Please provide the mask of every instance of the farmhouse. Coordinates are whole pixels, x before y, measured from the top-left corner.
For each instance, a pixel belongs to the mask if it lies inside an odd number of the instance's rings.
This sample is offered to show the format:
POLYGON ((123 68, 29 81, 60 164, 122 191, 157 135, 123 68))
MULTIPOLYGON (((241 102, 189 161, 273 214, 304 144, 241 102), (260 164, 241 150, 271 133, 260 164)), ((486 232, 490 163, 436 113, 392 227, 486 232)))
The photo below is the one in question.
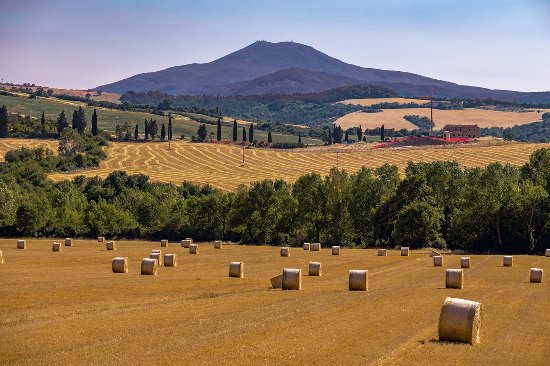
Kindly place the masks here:
POLYGON ((443 127, 443 131, 445 137, 449 136, 450 138, 463 137, 472 138, 476 138, 480 137, 480 128, 476 125, 464 125, 452 124, 448 124, 443 127), (448 134, 445 133, 448 132, 448 134))

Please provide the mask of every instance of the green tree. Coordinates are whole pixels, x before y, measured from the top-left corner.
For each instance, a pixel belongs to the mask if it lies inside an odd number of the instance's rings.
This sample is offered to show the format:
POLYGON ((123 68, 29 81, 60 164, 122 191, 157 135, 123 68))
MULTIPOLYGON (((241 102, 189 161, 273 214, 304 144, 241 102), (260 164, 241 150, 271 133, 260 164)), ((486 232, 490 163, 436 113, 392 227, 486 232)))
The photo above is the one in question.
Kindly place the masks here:
POLYGON ((65 128, 62 132, 60 137, 58 150, 60 155, 67 157, 71 157, 82 151, 82 139, 80 135, 74 130, 69 128, 65 128))
POLYGON ((206 140, 208 132, 205 124, 201 124, 198 129, 197 132, 197 136, 198 134, 199 141, 203 142, 206 140))
POLYGON ((42 133, 45 133, 45 123, 46 125, 45 119, 45 115, 43 110, 41 117, 41 129, 42 133))
POLYGON ((361 141, 362 140, 363 132, 361 125, 357 128, 356 127, 357 138, 358 136, 358 141, 361 141))
POLYGON ((233 130, 232 132, 233 142, 237 142, 238 136, 238 131, 237 120, 235 119, 233 123, 233 130))
POLYGON ((246 129, 244 126, 242 129, 242 141, 244 144, 247 140, 246 129))
POLYGON ((3 138, 8 137, 8 126, 9 122, 8 113, 6 106, 2 106, 0 109, 0 138, 3 138))
POLYGON ((149 138, 149 130, 148 123, 147 119, 145 119, 144 124, 144 138, 147 142, 149 138))
POLYGON ((136 142, 139 138, 139 128, 137 122, 134 129, 134 139, 136 142))
POLYGON ((218 118, 217 123, 217 133, 216 138, 217 136, 217 141, 220 142, 222 138, 221 118, 218 118))
POLYGON ((164 123, 161 126, 161 130, 160 137, 161 141, 164 141, 166 137, 166 131, 164 123))
POLYGON ((311 241, 320 241, 320 234, 326 225, 325 222, 324 210, 326 203, 326 195, 323 181, 319 174, 315 173, 309 173, 298 178, 292 187, 292 195, 297 201, 295 224, 295 235, 298 242, 311 241))
POLYGON ((439 247, 443 245, 443 240, 441 232, 441 223, 443 219, 443 214, 441 208, 435 207, 424 201, 414 201, 407 205, 400 211, 395 220, 392 235, 394 241, 397 245, 404 246, 409 246, 412 248, 420 248, 430 246, 435 246, 439 247))
POLYGON ((91 121, 91 132, 93 136, 97 136, 99 134, 98 123, 97 113, 95 107, 94 110, 91 121))
POLYGON ((326 224, 322 232, 321 241, 325 242, 329 245, 349 245, 352 241, 353 235, 352 222, 348 206, 351 198, 351 188, 349 175, 345 171, 332 168, 325 180, 324 184, 326 192, 326 206, 324 209, 326 220, 326 224))
POLYGON ((251 143, 255 142, 254 141, 254 126, 252 123, 249 128, 248 141, 251 143))
POLYGON ((298 139, 298 145, 301 145, 302 144, 301 137, 301 132, 299 132, 298 139))
POLYGON ((68 121, 64 111, 62 111, 58 117, 56 124, 56 126, 58 134, 61 134, 63 130, 69 126, 68 123, 68 121))
POLYGON ((381 141, 385 141, 385 129, 384 125, 382 125, 380 131, 381 141))
POLYGON ((172 119, 171 114, 169 114, 168 129, 168 140, 171 141, 172 139, 172 119))
POLYGON ((152 140, 154 140, 158 132, 158 128, 157 121, 152 119, 151 118, 147 125, 148 130, 149 134, 150 135, 152 140))
POLYGON ((347 144, 349 142, 349 138, 348 131, 346 130, 344 135, 345 137, 344 136, 344 140, 347 144))
POLYGON ((17 192, 17 191, 4 182, 0 180, 0 232, 5 229, 15 224, 16 216, 17 211, 19 202, 21 201, 17 192))
POLYGON ((271 144, 272 144, 272 135, 271 131, 268 131, 268 143, 271 144))

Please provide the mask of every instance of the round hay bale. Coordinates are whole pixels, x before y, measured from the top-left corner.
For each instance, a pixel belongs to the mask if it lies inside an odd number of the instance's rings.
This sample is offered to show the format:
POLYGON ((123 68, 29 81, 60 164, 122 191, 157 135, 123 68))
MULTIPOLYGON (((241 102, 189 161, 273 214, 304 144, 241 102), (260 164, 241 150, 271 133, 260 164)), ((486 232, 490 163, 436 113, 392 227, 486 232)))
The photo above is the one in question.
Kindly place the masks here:
POLYGON ((73 246, 73 239, 71 238, 66 238, 65 241, 65 246, 73 246))
POLYGON ((319 262, 310 262, 309 265, 309 276, 322 276, 322 270, 321 263, 319 262))
POLYGON ((504 256, 503 259, 503 266, 506 267, 513 267, 513 256, 504 256))
POLYGON ((282 290, 301 290, 302 286, 302 274, 301 269, 296 269, 284 268, 282 276, 282 290))
POLYGON ((441 256, 434 256, 433 258, 433 262, 434 266, 442 266, 443 264, 443 257, 441 256))
POLYGON ((157 261, 158 266, 162 266, 163 265, 162 261, 162 257, 163 258, 161 253, 155 252, 153 254, 153 251, 150 255, 150 259, 153 259, 157 261))
POLYGON ((313 251, 321 251, 321 244, 319 243, 311 243, 310 246, 310 250, 313 251))
POLYGON ((332 246, 332 255, 338 256, 340 253, 340 246, 332 246))
POLYGON ((177 259, 176 254, 165 254, 163 258, 165 267, 177 267, 177 259))
POLYGON ((26 240, 18 240, 17 243, 17 249, 26 249, 26 240))
POLYGON ((153 276, 157 275, 158 267, 158 261, 155 259, 147 258, 143 258, 141 264, 141 275, 153 275, 153 276))
POLYGON ((270 279, 271 284, 273 289, 282 288, 282 274, 280 275, 278 275, 270 279))
POLYGON ((223 247, 223 242, 221 240, 217 240, 215 241, 214 242, 214 249, 222 249, 223 247))
POLYGON ((304 243, 303 246, 303 250, 310 251, 310 248, 311 244, 309 243, 304 243))
POLYGON ((109 250, 116 251, 117 249, 116 242, 112 241, 108 241, 106 244, 106 249, 109 250))
POLYGON ((189 253, 192 254, 197 254, 199 253, 199 249, 197 244, 191 244, 189 247, 189 253))
POLYGON ((61 243, 57 242, 54 242, 52 246, 52 252, 61 252, 63 251, 63 247, 61 243))
POLYGON ((401 247, 401 256, 409 256, 409 247, 401 247))
POLYGON ((244 274, 243 273, 244 267, 244 263, 242 262, 230 262, 229 269, 229 277, 243 278, 244 274))
POLYGON ((470 268, 471 264, 470 261, 470 257, 462 257, 461 256, 460 261, 461 268, 470 268))
POLYGON ((533 283, 542 283, 543 281, 543 269, 539 268, 531 268, 530 273, 530 282, 533 283))
POLYGON ((377 255, 380 256, 387 256, 387 250, 385 249, 378 249, 377 255))
POLYGON ((546 249, 545 251, 545 255, 546 257, 550 257, 550 249, 546 249))
POLYGON ((186 239, 181 241, 181 245, 183 248, 187 248, 188 249, 192 243, 192 240, 186 239))
POLYGON ((126 257, 114 257, 112 261, 112 269, 113 273, 128 273, 128 258, 126 257))
POLYGON ((101 236, 99 238, 98 236, 98 241, 99 243, 103 243, 105 241, 105 237, 101 236))
POLYGON ((461 289, 463 289, 463 270, 461 269, 447 269, 446 272, 446 288, 461 289))
POLYGON ((440 341, 459 342, 463 342, 471 344, 476 344, 480 342, 482 321, 481 306, 479 302, 447 297, 444 302, 441 309, 439 320, 438 332, 440 341))
POLYGON ((349 291, 368 291, 368 270, 349 270, 349 291))
POLYGON ((290 248, 288 247, 284 247, 280 248, 280 256, 283 257, 289 257, 290 255, 290 248))
POLYGON ((168 240, 164 239, 162 240, 161 241, 161 247, 168 247, 168 240))

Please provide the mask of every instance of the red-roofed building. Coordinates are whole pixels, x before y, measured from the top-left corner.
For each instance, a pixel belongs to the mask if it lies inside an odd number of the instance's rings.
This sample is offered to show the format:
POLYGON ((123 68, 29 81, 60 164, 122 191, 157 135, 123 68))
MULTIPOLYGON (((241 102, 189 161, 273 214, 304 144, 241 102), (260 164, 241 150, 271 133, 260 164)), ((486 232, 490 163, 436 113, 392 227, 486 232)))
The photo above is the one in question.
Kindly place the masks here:
POLYGON ((449 133, 449 137, 452 138, 460 137, 475 138, 480 138, 480 128, 476 125, 462 125, 448 124, 443 127, 444 135, 447 130, 449 133))

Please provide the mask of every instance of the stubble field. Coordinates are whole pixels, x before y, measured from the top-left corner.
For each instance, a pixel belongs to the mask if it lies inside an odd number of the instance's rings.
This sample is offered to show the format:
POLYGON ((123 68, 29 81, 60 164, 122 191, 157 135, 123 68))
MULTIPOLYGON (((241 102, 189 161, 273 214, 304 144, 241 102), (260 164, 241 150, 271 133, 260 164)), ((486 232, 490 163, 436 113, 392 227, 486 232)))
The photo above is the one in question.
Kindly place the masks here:
POLYGON ((411 257, 400 257, 398 251, 390 251, 389 257, 377 257, 375 250, 341 249, 341 256, 332 256, 329 250, 310 252, 292 248, 290 257, 280 258, 278 248, 225 245, 223 250, 214 250, 210 244, 199 244, 200 254, 192 255, 175 243, 164 249, 156 242, 118 242, 118 252, 107 252, 103 243, 75 240, 75 247, 64 247, 62 253, 51 253, 51 240, 27 240, 27 250, 16 250, 16 240, 0 240, 6 263, 0 265, 0 340, 0 364, 103 364, 214 364, 218 365, 253 364, 293 365, 300 364, 390 365, 511 364, 545 365, 550 357, 550 316, 547 310, 550 305, 549 285, 528 283, 530 267, 550 268, 550 258, 538 256, 515 256, 513 268, 502 267, 502 256, 472 256, 472 268, 465 269, 465 290, 444 289, 444 268, 458 268, 459 256, 447 255, 443 267, 434 267, 426 251, 412 251, 411 257), (447 296, 480 301, 484 312, 481 345, 438 343, 437 326, 441 304, 447 296), (147 257, 151 249, 163 249, 163 253, 177 253, 178 268, 160 268, 158 276, 140 276, 140 258, 147 257), (280 273, 284 267, 301 268, 304 273, 302 291, 285 291, 270 289, 270 278, 280 273), (369 269, 369 292, 350 292, 346 289, 349 269, 369 269), (112 274, 111 259, 115 256, 129 257, 129 274, 112 274), (244 278, 228 278, 229 261, 244 261, 244 278), (323 277, 307 277, 307 266, 310 261, 320 261, 323 267, 323 277))

